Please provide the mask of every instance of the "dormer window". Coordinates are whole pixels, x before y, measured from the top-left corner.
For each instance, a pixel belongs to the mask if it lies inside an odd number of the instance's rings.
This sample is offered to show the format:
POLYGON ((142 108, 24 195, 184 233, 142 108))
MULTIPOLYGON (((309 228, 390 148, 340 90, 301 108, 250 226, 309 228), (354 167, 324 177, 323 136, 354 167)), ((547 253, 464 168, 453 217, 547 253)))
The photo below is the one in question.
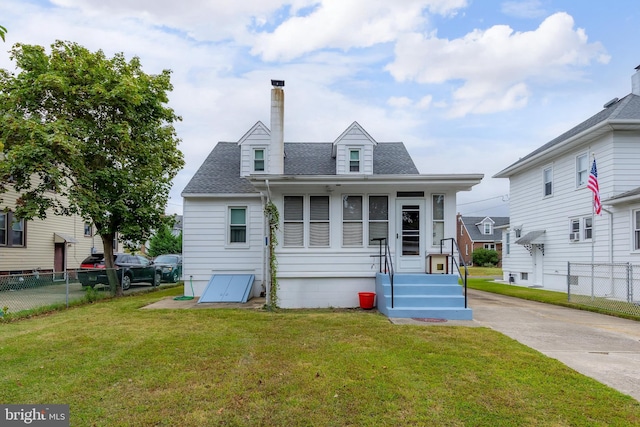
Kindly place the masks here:
POLYGON ((253 166, 254 172, 264 172, 265 170, 265 150, 261 148, 257 149, 253 149, 253 166))
POLYGON ((492 234, 492 230, 491 223, 488 223, 488 222, 484 224, 484 233, 485 235, 489 235, 492 234))
POLYGON ((360 150, 354 149, 350 149, 349 152, 349 171, 352 172, 360 172, 360 150))

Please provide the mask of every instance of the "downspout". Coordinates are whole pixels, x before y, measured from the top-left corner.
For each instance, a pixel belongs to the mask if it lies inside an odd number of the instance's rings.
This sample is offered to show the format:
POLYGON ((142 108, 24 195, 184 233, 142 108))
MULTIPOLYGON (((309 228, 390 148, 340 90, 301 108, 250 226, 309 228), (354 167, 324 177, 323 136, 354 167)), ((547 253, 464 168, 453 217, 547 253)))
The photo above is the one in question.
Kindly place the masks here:
MULTIPOLYGON (((269 263, 271 254, 269 253, 270 243, 269 241, 271 233, 269 221, 266 215, 264 216, 265 226, 265 245, 263 255, 263 260, 264 276, 266 284, 265 290, 266 294, 266 305, 271 308, 271 272, 268 263, 269 263)), ((269 185, 269 181, 267 178, 265 181, 267 189, 267 202, 271 202, 271 191, 269 185)), ((264 212, 266 205, 263 199, 263 212, 264 212)), ((263 193, 261 191, 261 197, 264 197, 263 193)))
POLYGON ((262 284, 263 292, 267 295, 266 291, 267 291, 266 285, 267 281, 267 263, 266 265, 267 260, 266 256, 268 245, 268 240, 266 232, 268 228, 268 222, 267 218, 264 214, 266 207, 264 192, 260 191, 261 204, 263 213, 263 233, 265 245, 263 246, 262 257, 262 262, 263 266, 262 271, 262 277, 263 279, 262 284))

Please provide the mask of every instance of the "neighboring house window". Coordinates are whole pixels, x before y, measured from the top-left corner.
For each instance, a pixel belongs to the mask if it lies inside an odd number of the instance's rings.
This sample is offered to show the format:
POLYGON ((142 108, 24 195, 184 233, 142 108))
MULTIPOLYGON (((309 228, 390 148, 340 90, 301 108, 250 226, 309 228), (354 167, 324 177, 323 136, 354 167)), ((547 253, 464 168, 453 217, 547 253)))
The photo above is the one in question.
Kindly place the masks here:
POLYGON ((304 245, 304 215, 303 217, 304 209, 303 196, 284 196, 284 247, 300 247, 304 245))
POLYGON ((468 256, 469 254, 469 248, 468 244, 465 244, 465 255, 468 256))
POLYGON ((584 217, 583 220, 584 240, 588 240, 592 239, 593 225, 592 221, 592 217, 584 217))
POLYGON ((640 210, 637 210, 633 212, 633 220, 634 240, 634 250, 640 250, 640 210))
POLYGON ((588 154, 581 154, 576 159, 576 187, 581 187, 586 185, 588 177, 588 154))
POLYGON ((362 196, 351 196, 345 195, 343 198, 343 246, 363 246, 363 223, 362 196))
POLYGON ((369 245, 379 245, 379 241, 374 241, 375 238, 388 238, 388 196, 369 196, 369 245))
POLYGON ((92 225, 91 223, 84 223, 84 236, 87 237, 92 237, 93 234, 92 225))
POLYGON ((488 243, 485 243, 484 245, 484 249, 493 250, 495 250, 495 244, 491 243, 492 244, 488 243))
POLYGON ((229 209, 229 243, 247 243, 247 234, 246 207, 233 207, 229 209))
POLYGON ((360 150, 354 149, 350 150, 349 151, 349 171, 352 172, 360 172, 360 150))
POLYGON ((552 195, 553 187, 553 182, 552 184, 553 176, 552 168, 550 167, 543 170, 543 180, 544 184, 543 193, 545 197, 550 196, 552 195))
POLYGON ((485 223, 484 226, 484 233, 485 235, 489 235, 492 234, 492 228, 490 223, 485 223))
POLYGON ((445 196, 442 194, 432 195, 432 221, 433 235, 432 246, 439 246, 441 241, 444 237, 444 204, 445 196))
POLYGON ((4 212, 0 214, 0 246, 15 247, 22 247, 26 246, 26 228, 24 219, 19 220, 13 216, 13 212, 4 212))
POLYGON ((6 246, 7 244, 7 237, 8 233, 7 230, 8 218, 8 214, 3 212, 1 213, 0 214, 0 245, 2 246, 6 246))
POLYGON ((572 219, 570 223, 570 233, 569 240, 572 241, 579 241, 580 239, 580 219, 572 219))
POLYGON ((510 253, 510 234, 508 231, 505 235, 505 251, 508 256, 510 253))
POLYGON ((330 246, 330 233, 329 210, 329 196, 310 196, 310 219, 309 230, 310 228, 309 246, 318 247, 316 246, 325 247, 330 246))
POLYGON ((264 172, 265 170, 265 150, 263 149, 254 149, 253 153, 254 155, 253 163, 254 165, 254 171, 257 172, 264 172))

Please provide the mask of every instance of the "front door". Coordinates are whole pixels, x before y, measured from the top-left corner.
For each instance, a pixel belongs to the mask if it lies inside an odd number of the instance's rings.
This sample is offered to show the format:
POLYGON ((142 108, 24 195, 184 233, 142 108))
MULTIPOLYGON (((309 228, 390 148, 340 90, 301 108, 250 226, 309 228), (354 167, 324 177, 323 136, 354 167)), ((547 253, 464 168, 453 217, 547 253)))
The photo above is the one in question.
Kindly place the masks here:
POLYGON ((397 272, 412 272, 425 273, 424 229, 425 225, 424 214, 424 200, 420 199, 403 199, 397 201, 397 214, 398 222, 396 226, 396 238, 397 272))

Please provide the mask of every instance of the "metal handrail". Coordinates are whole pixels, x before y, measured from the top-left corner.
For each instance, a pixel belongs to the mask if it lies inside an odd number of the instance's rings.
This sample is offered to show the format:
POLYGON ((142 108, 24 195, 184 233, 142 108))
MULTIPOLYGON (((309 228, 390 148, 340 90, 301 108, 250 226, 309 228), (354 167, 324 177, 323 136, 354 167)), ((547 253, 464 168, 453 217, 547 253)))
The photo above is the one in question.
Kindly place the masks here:
POLYGON ((451 241, 451 263, 452 267, 451 270, 453 270, 454 264, 459 274, 463 279, 464 293, 464 308, 467 308, 467 286, 468 270, 463 258, 460 257, 460 265, 455 257, 454 246, 458 254, 460 253, 460 250, 455 239, 453 238, 440 239, 440 253, 443 254, 443 242, 449 240, 451 241), (461 273, 460 266, 464 267, 464 277, 461 273))
POLYGON ((388 274, 390 282, 391 290, 391 308, 394 308, 394 270, 393 263, 389 246, 386 237, 385 237, 371 239, 379 242, 379 255, 377 256, 379 259, 379 272, 388 274), (383 266, 382 261, 384 257, 384 271, 382 267, 383 266))

